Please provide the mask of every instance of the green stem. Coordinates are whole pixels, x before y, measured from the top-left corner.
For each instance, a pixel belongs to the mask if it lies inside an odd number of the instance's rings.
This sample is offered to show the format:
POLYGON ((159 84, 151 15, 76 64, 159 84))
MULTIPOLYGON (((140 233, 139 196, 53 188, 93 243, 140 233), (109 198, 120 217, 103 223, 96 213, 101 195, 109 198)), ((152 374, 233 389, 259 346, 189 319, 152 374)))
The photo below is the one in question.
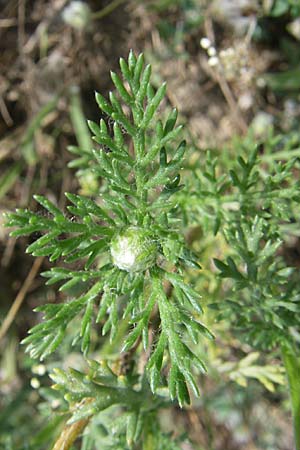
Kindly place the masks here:
POLYGON ((288 380, 292 411, 294 431, 295 447, 296 450, 300 450, 300 360, 296 352, 290 346, 286 345, 282 345, 282 356, 287 375, 288 380))
POLYGON ((147 420, 144 427, 143 434, 143 445, 142 449, 145 450, 154 450, 157 448, 158 440, 157 428, 157 424, 154 418, 148 416, 147 420))
POLYGON ((61 90, 59 94, 53 99, 43 106, 29 124, 27 128, 23 138, 21 142, 21 151, 26 161, 29 166, 34 166, 37 162, 38 158, 35 147, 35 135, 36 131, 42 128, 42 122, 57 106, 58 101, 63 91, 61 90))
POLYGON ((99 19, 104 17, 109 14, 120 5, 126 1, 127 0, 114 0, 105 7, 99 11, 92 13, 92 18, 95 19, 99 19))
POLYGON ((272 163, 273 161, 284 160, 289 160, 292 158, 296 157, 300 157, 300 148, 296 148, 294 149, 284 150, 276 152, 269 154, 264 154, 259 156, 259 157, 263 162, 267 162, 272 163))
POLYGON ((72 124, 76 137, 78 144, 83 150, 90 151, 92 150, 93 144, 83 111, 80 93, 79 86, 72 86, 70 89, 70 117, 72 124))

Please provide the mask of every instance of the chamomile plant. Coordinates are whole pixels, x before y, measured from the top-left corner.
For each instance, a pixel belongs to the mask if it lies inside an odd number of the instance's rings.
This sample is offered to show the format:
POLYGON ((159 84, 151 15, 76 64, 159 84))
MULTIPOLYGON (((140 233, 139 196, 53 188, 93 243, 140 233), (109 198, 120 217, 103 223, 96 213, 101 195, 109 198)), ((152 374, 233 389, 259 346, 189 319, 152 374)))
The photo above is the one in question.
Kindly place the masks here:
POLYGON ((81 350, 88 361, 92 329, 100 335, 109 335, 110 342, 120 343, 118 352, 133 352, 141 346, 144 350, 142 369, 130 371, 131 376, 118 378, 106 362, 93 362, 87 375, 71 369, 68 373, 57 369, 52 375, 58 389, 63 390, 74 414, 71 423, 86 419, 110 406, 118 404, 126 410, 127 444, 130 448, 142 435, 147 438, 153 412, 163 400, 156 392, 160 388, 168 388, 171 400, 177 400, 181 406, 190 402, 190 391, 199 395, 197 375, 205 370, 205 364, 192 349, 200 337, 213 338, 201 320, 202 309, 200 296, 185 279, 186 267, 199 268, 196 255, 186 246, 178 216, 176 194, 181 189, 180 175, 187 144, 179 139, 182 127, 177 125, 177 110, 173 109, 163 121, 161 108, 166 92, 166 83, 155 89, 151 83, 151 65, 145 65, 143 54, 136 57, 131 50, 128 60, 120 59, 121 76, 110 72, 116 90, 109 93, 109 100, 97 92, 96 99, 101 112, 99 123, 87 121, 94 136, 95 148, 69 148, 76 158, 70 165, 81 173, 91 173, 99 183, 99 193, 92 198, 71 193, 65 193, 69 204, 66 211, 62 211, 50 200, 37 194, 34 199, 48 214, 22 209, 8 215, 8 226, 13 227, 12 236, 34 235, 39 236, 26 250, 35 256, 47 256, 56 266, 43 273, 48 285, 60 283, 59 291, 78 293, 63 302, 39 306, 36 310, 44 315, 43 321, 32 328, 24 341, 31 357, 43 360, 56 350, 67 333, 74 332, 73 341, 81 344, 81 350), (74 330, 69 324, 79 316, 80 327, 74 330))

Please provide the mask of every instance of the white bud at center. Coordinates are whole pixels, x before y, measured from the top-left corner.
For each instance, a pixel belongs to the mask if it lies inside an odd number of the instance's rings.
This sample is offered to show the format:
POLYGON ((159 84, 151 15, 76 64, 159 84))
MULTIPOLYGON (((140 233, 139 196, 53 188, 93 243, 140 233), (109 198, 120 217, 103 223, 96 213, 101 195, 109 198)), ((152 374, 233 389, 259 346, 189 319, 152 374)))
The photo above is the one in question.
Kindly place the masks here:
POLYGON ((111 254, 113 262, 119 269, 128 271, 129 272, 134 272, 143 271, 151 267, 155 262, 157 254, 157 245, 149 236, 147 232, 137 227, 129 227, 113 239, 111 245, 111 254))

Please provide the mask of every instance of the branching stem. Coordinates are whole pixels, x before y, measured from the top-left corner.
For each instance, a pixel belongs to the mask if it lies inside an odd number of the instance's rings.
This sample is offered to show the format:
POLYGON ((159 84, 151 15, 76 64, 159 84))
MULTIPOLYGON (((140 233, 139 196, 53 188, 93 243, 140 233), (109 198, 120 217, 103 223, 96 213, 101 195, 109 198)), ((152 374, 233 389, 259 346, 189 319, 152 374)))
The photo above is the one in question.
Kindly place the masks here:
POLYGON ((66 425, 63 429, 61 433, 52 450, 69 450, 74 442, 84 429, 87 425, 90 419, 91 418, 86 418, 81 420, 80 420, 70 425, 66 425))
POLYGON ((300 375, 300 363, 298 355, 289 346, 282 345, 282 356, 287 376, 289 387, 293 420, 294 430, 295 449, 300 450, 300 375))

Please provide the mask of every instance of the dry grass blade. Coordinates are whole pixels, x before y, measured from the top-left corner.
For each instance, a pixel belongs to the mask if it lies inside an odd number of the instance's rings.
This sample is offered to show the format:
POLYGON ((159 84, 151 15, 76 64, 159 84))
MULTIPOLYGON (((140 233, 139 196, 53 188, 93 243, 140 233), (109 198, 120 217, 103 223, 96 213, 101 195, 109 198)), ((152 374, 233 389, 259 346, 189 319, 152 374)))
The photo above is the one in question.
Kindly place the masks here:
POLYGON ((29 273, 22 286, 11 307, 1 326, 0 331, 0 341, 4 337, 15 318, 29 289, 39 270, 44 258, 40 257, 35 260, 29 273))

